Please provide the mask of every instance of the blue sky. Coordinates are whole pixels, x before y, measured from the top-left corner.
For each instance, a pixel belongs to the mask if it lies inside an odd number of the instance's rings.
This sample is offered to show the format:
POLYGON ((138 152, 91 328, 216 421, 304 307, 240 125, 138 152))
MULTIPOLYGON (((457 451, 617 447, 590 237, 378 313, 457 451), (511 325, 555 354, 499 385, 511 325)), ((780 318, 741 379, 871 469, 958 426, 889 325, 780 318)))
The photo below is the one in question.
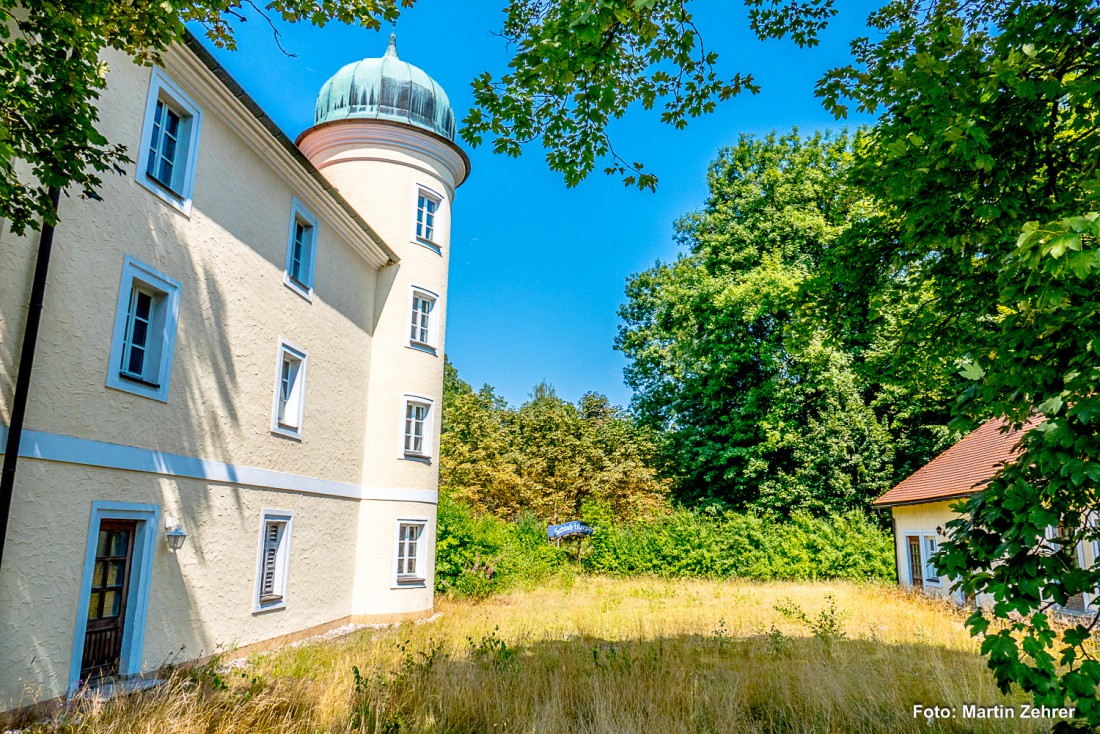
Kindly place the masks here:
MULTIPOLYGON (((722 104, 712 116, 695 120, 682 132, 660 123, 655 114, 635 109, 612 127, 613 142, 628 160, 642 160, 661 180, 656 194, 625 188, 618 179, 598 173, 571 190, 544 163, 541 147, 531 146, 519 160, 493 155, 487 146, 469 151, 474 172, 458 192, 454 206, 446 351, 464 379, 477 386, 489 382, 510 402, 521 403, 540 380, 553 384, 561 396, 574 401, 589 390, 605 393, 616 403, 627 404, 631 395, 621 376, 627 360, 613 346, 627 276, 677 256, 672 224, 678 217, 701 206, 706 196, 705 170, 720 147, 733 143, 741 133, 761 134, 798 126, 803 132, 839 126, 813 95, 814 84, 827 69, 849 62, 848 41, 866 33, 863 22, 875 3, 847 0, 817 48, 799 50, 791 41, 758 42, 750 32, 742 2, 714 0, 692 4, 708 49, 720 53, 720 71, 752 73, 764 89, 756 96, 744 95, 722 104)), ((218 59, 292 139, 312 124, 316 94, 326 79, 345 63, 384 53, 390 28, 377 32, 335 24, 320 29, 304 24, 278 24, 284 48, 297 56, 289 59, 277 49, 270 26, 256 17, 238 27, 238 51, 213 50, 218 59)), ((460 121, 472 101, 469 83, 479 72, 504 72, 509 56, 504 41, 492 33, 500 28, 503 2, 420 0, 397 23, 400 58, 422 67, 447 90, 460 121)), ((846 124, 851 125, 868 119, 853 117, 846 124)))

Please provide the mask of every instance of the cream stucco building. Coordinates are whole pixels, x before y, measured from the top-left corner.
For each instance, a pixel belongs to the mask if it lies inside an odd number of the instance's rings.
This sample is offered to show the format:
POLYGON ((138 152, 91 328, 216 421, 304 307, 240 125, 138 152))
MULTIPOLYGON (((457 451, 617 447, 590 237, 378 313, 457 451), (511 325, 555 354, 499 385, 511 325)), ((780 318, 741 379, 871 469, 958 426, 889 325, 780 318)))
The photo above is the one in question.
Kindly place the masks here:
MULTIPOLYGON (((148 674, 167 663, 199 659, 227 648, 267 644, 354 621, 397 620, 431 613, 450 221, 455 192, 469 173, 469 160, 454 141, 455 119, 444 91, 422 71, 398 58, 393 41, 384 56, 347 65, 320 90, 315 124, 292 143, 193 38, 149 69, 110 54, 108 86, 100 101, 101 130, 135 159, 123 176, 106 175, 99 202, 63 195, 0 582, 0 711, 68 695, 85 682, 148 674)), ((8 423, 38 236, 16 237, 4 226, 0 234, 0 433, 8 423)))

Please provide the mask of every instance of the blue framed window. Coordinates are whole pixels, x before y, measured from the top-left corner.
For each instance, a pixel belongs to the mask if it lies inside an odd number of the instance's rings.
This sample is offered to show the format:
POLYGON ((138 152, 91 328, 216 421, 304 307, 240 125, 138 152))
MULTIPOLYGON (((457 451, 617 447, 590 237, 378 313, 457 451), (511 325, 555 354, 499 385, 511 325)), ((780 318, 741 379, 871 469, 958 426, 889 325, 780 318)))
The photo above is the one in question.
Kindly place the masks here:
POLYGON ((280 342, 278 350, 272 431, 278 434, 294 438, 300 438, 302 433, 308 357, 305 351, 290 345, 285 342, 280 342))
POLYGON ((152 71, 138 162, 138 181, 158 197, 188 216, 191 210, 198 150, 201 133, 202 111, 159 67, 152 71))
POLYGON ((312 299, 317 251, 318 220, 295 198, 292 203, 284 273, 284 284, 307 299, 312 299))
POLYGON ((110 387, 164 402, 168 400, 175 341, 178 324, 181 283, 127 254, 124 260, 123 270, 116 308, 116 317, 106 385, 110 387))

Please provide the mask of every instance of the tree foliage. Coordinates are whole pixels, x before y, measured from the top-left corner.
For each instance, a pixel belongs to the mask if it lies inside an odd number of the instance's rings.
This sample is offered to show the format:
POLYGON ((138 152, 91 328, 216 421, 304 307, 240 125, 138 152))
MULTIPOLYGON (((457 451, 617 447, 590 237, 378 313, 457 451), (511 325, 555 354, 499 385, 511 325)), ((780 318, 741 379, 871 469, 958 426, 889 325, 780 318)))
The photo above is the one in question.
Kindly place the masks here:
MULTIPOLYGON (((717 54, 707 51, 686 0, 508 0, 501 34, 514 50, 508 72, 496 80, 488 71, 472 81, 476 104, 466 117, 461 135, 474 147, 489 137, 496 152, 517 156, 528 142, 542 141, 549 167, 574 186, 603 161, 607 172, 621 174, 626 184, 653 189, 658 179, 639 162, 622 156, 613 148, 607 125, 637 102, 648 110, 660 104, 662 120, 682 129, 690 118, 713 111, 719 101, 757 88, 750 75, 719 76, 717 54)), ((74 189, 94 199, 102 174, 132 164, 129 151, 99 130, 96 103, 108 80, 102 52, 109 48, 122 51, 141 64, 151 63, 173 42, 183 39, 187 22, 199 24, 216 47, 235 49, 234 27, 247 20, 270 24, 275 42, 281 46, 277 20, 318 25, 339 22, 376 29, 413 5, 416 0, 178 0, 76 1, 0 0, 0 214, 18 234, 54 219, 48 189, 74 189)), ((833 0, 790 1, 744 0, 750 26, 761 38, 789 36, 800 46, 815 45, 818 32, 833 14, 833 0)))
POLYGON ((872 308, 883 293, 918 305, 906 313, 899 360, 951 364, 959 371, 959 414, 972 422, 1003 415, 1018 427, 1037 414, 1045 420, 1026 435, 1019 460, 959 508, 966 514, 955 523, 937 565, 969 594, 988 594, 995 604, 969 619, 1002 689, 1017 683, 1046 705, 1073 704, 1092 726, 1100 725, 1100 662, 1095 659, 1093 634, 1100 610, 1082 624, 1063 629, 1051 624, 1051 607, 1082 591, 1094 593, 1100 582, 1100 566, 1080 570, 1075 559, 1079 543, 1100 540, 1096 520, 1100 486, 1100 404, 1096 388, 1100 370, 1100 348, 1095 325, 1100 305, 1100 179, 1097 166, 1100 159, 1100 6, 1083 0, 891 2, 871 18, 880 40, 855 42, 856 65, 830 73, 818 90, 840 115, 849 103, 881 113, 854 170, 856 182, 875 197, 898 234, 868 247, 856 242, 836 258, 831 273, 837 314, 851 316, 849 294, 867 294, 872 308))
POLYGON ((912 465, 922 463, 945 433, 945 397, 926 385, 918 392, 888 382, 880 367, 894 334, 876 321, 838 332, 828 313, 804 313, 808 289, 822 273, 839 238, 850 235, 854 226, 877 215, 872 201, 847 181, 858 137, 817 135, 806 138, 793 134, 760 138, 743 135, 738 144, 720 152, 708 175, 710 194, 703 209, 678 221, 676 230, 685 254, 630 279, 617 345, 631 360, 625 377, 635 392, 635 408, 646 423, 669 431, 672 462, 682 481, 682 497, 692 501, 715 501, 785 514, 799 508, 819 513, 864 509, 912 465))
POLYGON ((560 522, 577 518, 585 501, 598 500, 620 517, 644 516, 663 510, 668 484, 656 476, 656 436, 600 395, 588 393, 575 405, 563 400, 546 384, 537 385, 528 401, 517 408, 512 408, 487 385, 475 393, 452 372, 444 391, 444 424, 441 440, 440 484, 442 491, 480 511, 511 519, 530 512, 547 521, 560 522))

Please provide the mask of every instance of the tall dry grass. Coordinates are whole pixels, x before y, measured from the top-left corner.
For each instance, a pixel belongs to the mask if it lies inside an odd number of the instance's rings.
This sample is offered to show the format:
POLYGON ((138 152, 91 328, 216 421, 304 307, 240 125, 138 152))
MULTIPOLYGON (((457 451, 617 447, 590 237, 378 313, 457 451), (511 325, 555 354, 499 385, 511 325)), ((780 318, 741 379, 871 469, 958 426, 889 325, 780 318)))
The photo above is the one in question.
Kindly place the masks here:
POLYGON ((431 622, 360 632, 334 642, 310 644, 248 659, 241 667, 177 672, 165 686, 111 701, 87 701, 34 731, 175 734, 366 732, 571 732, 599 734, 706 732, 810 732, 1045 731, 1049 726, 1020 721, 962 720, 962 704, 1014 704, 1023 699, 1002 698, 962 624, 962 615, 950 606, 884 586, 843 583, 763 583, 580 578, 568 585, 548 586, 475 604, 441 599, 441 617, 431 622), (913 715, 913 704, 955 707, 959 717, 929 725, 913 715))

